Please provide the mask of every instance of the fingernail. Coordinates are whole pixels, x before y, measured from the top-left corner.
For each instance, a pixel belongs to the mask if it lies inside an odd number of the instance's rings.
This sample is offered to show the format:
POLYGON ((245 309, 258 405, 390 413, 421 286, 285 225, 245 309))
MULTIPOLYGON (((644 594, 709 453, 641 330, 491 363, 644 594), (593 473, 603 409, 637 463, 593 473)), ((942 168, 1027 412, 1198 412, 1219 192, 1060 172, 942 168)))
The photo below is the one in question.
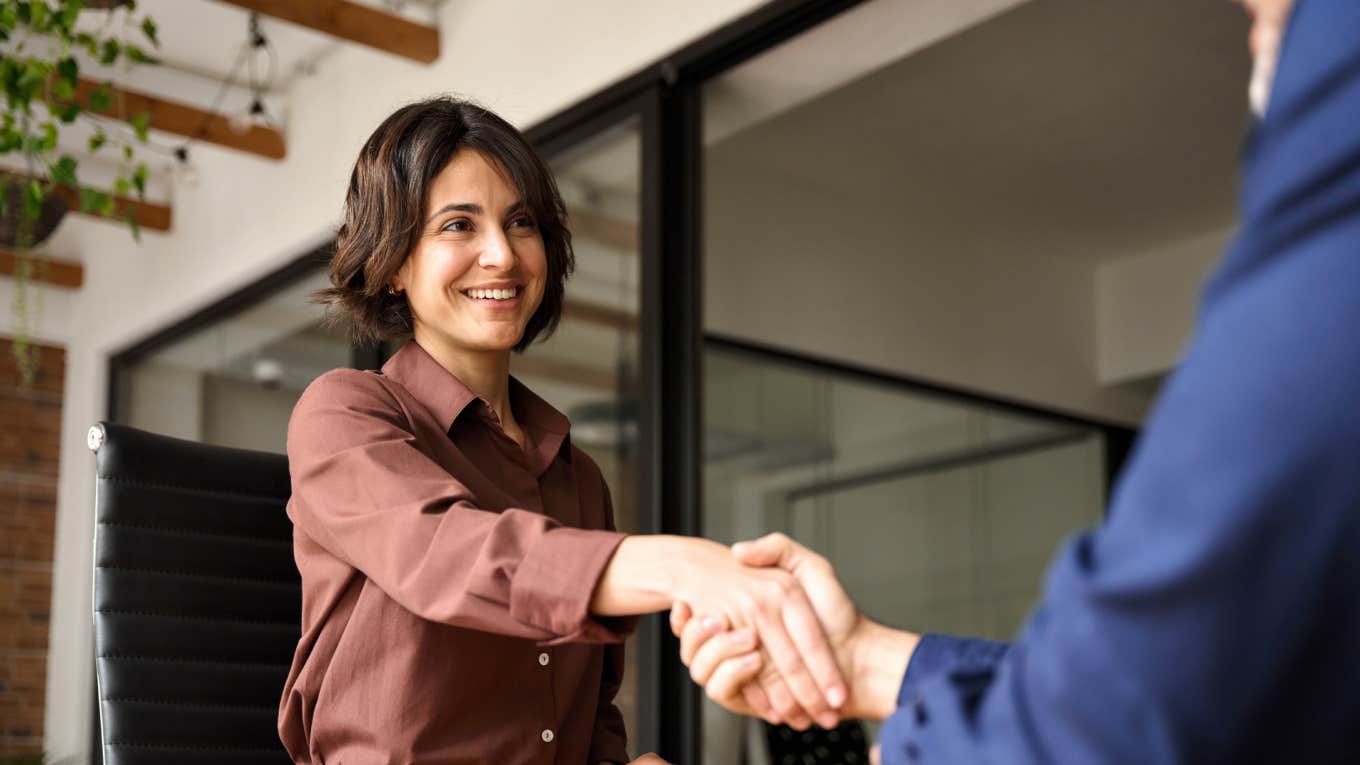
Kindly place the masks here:
POLYGON ((742 666, 752 666, 758 663, 760 658, 758 653, 753 652, 745 655, 741 660, 742 666))
POLYGON ((734 642, 738 644, 748 644, 754 642, 755 637, 754 632, 751 628, 744 628, 734 633, 733 638, 734 642))
POLYGON ((732 545, 731 549, 733 553, 739 555, 746 550, 750 543, 748 542, 739 542, 732 545))
POLYGON ((841 707, 846 702, 846 693, 843 687, 837 686, 833 686, 829 691, 827 695, 827 699, 831 706, 837 708, 841 707))
POLYGON ((717 617, 709 615, 704 617, 702 624, 706 631, 713 632, 717 632, 721 630, 723 626, 722 622, 717 617))
POLYGON ((824 713, 818 717, 818 723, 822 728, 830 730, 835 728, 838 724, 838 719, 836 715, 829 713, 824 713))

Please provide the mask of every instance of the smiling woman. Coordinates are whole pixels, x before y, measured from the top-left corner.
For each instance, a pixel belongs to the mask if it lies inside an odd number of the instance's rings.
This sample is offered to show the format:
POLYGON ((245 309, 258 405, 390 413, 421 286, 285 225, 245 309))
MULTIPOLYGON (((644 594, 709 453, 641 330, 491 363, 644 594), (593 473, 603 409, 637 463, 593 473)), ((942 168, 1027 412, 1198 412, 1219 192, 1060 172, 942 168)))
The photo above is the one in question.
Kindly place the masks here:
POLYGON ((608 487, 596 462, 570 442, 567 418, 509 374, 510 357, 556 327, 574 258, 564 203, 546 166, 512 126, 481 107, 447 97, 406 106, 387 119, 364 145, 353 173, 330 272, 332 287, 316 294, 348 320, 357 341, 410 339, 377 373, 338 368, 315 379, 295 405, 287 434, 295 556, 303 584, 303 632, 281 700, 279 734, 296 763, 628 762, 623 716, 613 702, 624 675, 623 641, 637 616, 683 602, 743 630, 780 671, 783 682, 751 703, 773 721, 833 724, 846 693, 828 641, 800 585, 786 571, 742 567, 724 546, 707 540, 664 536, 625 536, 616 532, 608 487))

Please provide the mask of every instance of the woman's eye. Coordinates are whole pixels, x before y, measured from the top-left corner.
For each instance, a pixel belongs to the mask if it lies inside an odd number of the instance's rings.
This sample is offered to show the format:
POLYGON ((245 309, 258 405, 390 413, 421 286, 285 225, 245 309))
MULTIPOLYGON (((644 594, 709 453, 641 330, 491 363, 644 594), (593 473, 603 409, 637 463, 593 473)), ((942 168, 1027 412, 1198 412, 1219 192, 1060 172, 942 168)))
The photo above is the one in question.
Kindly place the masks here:
POLYGON ((511 221, 511 228, 525 228, 532 229, 535 225, 533 219, 527 216, 521 216, 511 221))
POLYGON ((446 224, 442 230, 446 232, 463 232, 471 230, 471 223, 466 219, 456 219, 446 224))

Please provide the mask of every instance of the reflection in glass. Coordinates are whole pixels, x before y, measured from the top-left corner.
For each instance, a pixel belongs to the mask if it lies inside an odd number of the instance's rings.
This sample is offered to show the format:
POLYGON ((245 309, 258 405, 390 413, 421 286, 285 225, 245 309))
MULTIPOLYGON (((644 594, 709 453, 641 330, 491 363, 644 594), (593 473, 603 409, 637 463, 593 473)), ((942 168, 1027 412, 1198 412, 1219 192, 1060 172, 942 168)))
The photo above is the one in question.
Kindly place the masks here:
MULTIPOLYGON (((1045 567, 1060 540, 1073 530, 1098 524, 1104 507, 1104 443, 1099 430, 944 398, 774 356, 710 343, 705 353, 704 535, 728 543, 781 530, 829 558, 861 610, 875 620, 907 629, 1010 639, 1035 601, 1045 567)), ((740 763, 743 747, 749 762, 759 762, 764 753, 762 723, 743 721, 708 703, 704 715, 705 763, 740 763)))
POLYGON ((205 443, 283 453, 288 422, 295 401, 312 380, 333 368, 351 366, 352 351, 343 329, 323 326, 323 308, 308 301, 309 294, 329 284, 324 269, 318 269, 242 310, 178 340, 131 364, 125 371, 118 414, 122 422, 141 429, 205 443))

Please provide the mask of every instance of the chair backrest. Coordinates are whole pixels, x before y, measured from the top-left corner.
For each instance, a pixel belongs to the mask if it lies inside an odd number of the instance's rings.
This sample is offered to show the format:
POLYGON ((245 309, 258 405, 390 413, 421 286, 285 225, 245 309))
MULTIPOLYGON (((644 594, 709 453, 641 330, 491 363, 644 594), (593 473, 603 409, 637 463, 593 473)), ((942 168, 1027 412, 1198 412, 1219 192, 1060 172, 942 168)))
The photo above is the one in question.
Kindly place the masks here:
POLYGON ((93 604, 98 691, 104 762, 108 765, 290 763, 276 731, 278 703, 300 632, 300 582, 292 552, 291 525, 284 508, 290 493, 287 459, 281 455, 211 446, 102 423, 90 430, 89 445, 97 454, 96 530, 93 604))

